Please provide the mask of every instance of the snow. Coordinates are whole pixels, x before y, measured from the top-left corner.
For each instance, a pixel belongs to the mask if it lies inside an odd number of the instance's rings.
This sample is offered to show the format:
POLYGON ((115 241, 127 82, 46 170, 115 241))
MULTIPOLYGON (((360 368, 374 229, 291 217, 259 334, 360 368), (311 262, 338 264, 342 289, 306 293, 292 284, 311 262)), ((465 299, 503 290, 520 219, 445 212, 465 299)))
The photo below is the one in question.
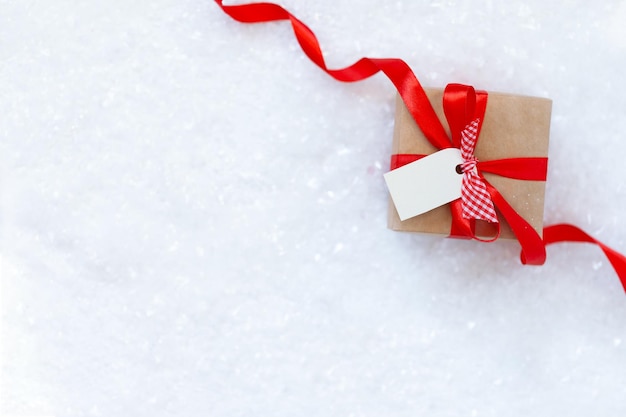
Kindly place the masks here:
MULTIPOLYGON (((354 85, 332 81, 302 54, 287 22, 244 26, 230 19, 210 0, 6 1, 0 1, 0 194, 1 341, 0 416, 165 416, 174 415, 247 416, 617 416, 626 413, 626 301, 617 277, 597 247, 570 243, 549 248, 545 267, 521 266, 516 244, 468 242, 392 232, 386 229, 387 193, 382 176, 388 165, 393 125, 394 89, 382 75, 354 85)), ((409 1, 285 0, 280 3, 306 22, 318 35, 330 67, 342 67, 363 56, 405 58, 425 85, 441 87, 450 82, 469 83, 483 89, 553 98, 554 102, 545 223, 572 222, 618 250, 626 251, 624 170, 626 95, 625 5, 622 1, 409 1)))

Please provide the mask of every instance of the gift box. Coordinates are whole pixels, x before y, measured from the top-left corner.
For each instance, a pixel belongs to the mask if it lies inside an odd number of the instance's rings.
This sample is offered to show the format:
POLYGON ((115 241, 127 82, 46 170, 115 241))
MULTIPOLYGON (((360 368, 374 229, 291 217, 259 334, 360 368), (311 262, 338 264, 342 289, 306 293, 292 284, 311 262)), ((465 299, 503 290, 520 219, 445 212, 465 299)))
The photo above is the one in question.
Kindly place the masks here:
MULTIPOLYGON (((552 101, 548 99, 499 93, 489 93, 482 126, 474 154, 479 161, 487 161, 514 158, 547 158, 552 101)), ((545 181, 513 179, 484 172, 484 178, 493 185, 510 205, 538 234, 542 237, 545 187, 545 181)), ((399 95, 396 101, 395 124, 392 151, 392 155, 430 155, 438 150, 427 140, 407 109, 399 95)), ((411 218, 401 221, 392 200, 390 198, 388 222, 388 228, 398 231, 415 232, 449 236, 451 232, 452 214, 448 204, 411 218)), ((444 114, 443 103, 444 89, 427 89, 426 93, 441 123, 450 136, 450 130, 444 114)), ((486 237, 494 235, 494 225, 483 221, 477 221, 475 225, 475 236, 486 237)), ((500 238, 509 239, 517 239, 505 219, 498 213, 500 224, 500 238)))

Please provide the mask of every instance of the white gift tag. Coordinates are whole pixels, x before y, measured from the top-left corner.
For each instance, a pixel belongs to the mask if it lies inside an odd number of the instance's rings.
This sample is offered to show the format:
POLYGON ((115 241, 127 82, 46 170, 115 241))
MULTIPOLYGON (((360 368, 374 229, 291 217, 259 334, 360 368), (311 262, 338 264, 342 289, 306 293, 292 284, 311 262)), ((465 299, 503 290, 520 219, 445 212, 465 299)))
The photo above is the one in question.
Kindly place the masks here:
POLYGON ((395 206, 402 221, 421 214, 455 200, 461 197, 462 174, 457 173, 456 167, 463 162, 459 148, 447 148, 384 174, 385 180, 395 206))

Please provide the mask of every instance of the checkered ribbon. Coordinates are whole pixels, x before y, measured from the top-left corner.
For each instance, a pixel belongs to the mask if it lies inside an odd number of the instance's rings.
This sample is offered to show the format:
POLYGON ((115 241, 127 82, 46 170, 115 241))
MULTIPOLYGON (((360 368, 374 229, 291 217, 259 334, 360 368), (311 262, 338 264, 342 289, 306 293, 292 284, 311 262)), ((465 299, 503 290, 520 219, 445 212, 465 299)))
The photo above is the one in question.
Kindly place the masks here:
POLYGON ((462 200, 462 214, 464 218, 484 220, 493 223, 498 223, 497 215, 491 197, 483 180, 478 173, 476 167, 478 161, 474 155, 474 150, 476 145, 478 134, 478 128, 480 120, 476 119, 465 127, 461 134, 461 154, 464 162, 461 166, 463 173, 461 202, 462 200))

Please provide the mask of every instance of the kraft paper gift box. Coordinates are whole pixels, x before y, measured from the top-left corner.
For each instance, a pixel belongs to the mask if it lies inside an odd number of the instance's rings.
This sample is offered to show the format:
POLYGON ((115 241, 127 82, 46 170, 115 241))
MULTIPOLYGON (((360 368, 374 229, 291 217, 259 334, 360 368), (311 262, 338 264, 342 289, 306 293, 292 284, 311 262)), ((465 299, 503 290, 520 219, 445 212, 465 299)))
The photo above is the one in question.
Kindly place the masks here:
MULTIPOLYGON (((489 92, 487 105, 482 128, 475 151, 476 158, 481 161, 510 158, 529 157, 547 157, 552 103, 549 99, 489 92)), ((484 172, 485 178, 495 187, 515 210, 519 214, 542 236, 545 187, 545 182, 512 179, 484 172)), ((411 116, 399 95, 396 100, 396 112, 392 154, 413 154, 428 155, 438 151, 425 137, 411 116)), ((399 217, 393 203, 390 198, 388 227, 395 231, 417 232, 449 236, 451 227, 452 217, 448 204, 403 221, 399 217)), ((449 135, 450 131, 443 110, 443 90, 426 88, 426 92, 439 119, 449 135)), ((476 236, 493 236, 494 226, 485 222, 476 221, 476 236)), ((500 238, 516 239, 503 217, 499 215, 501 230, 500 238)))

